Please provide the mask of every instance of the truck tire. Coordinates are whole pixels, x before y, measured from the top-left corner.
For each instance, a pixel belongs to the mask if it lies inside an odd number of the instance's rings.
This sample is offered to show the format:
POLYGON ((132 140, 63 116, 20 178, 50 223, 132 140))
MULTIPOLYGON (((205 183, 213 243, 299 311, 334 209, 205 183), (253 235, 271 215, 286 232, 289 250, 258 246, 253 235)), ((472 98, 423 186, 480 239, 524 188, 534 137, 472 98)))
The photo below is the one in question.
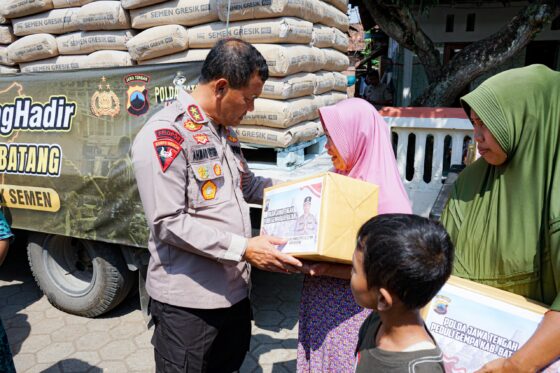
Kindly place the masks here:
POLYGON ((129 271, 119 249, 108 244, 69 237, 54 235, 34 234, 29 237, 27 250, 29 263, 34 277, 38 285, 53 306, 66 312, 80 316, 91 317, 98 316, 114 308, 127 296, 135 280, 133 273, 129 271))

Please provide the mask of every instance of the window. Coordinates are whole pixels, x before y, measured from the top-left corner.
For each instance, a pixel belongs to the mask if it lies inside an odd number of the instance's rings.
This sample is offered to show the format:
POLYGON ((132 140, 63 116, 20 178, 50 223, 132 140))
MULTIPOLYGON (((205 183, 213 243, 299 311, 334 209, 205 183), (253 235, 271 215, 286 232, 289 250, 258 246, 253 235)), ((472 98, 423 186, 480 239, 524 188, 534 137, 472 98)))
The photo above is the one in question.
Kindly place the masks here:
POLYGON ((475 20, 476 14, 474 13, 470 13, 467 15, 466 26, 466 31, 469 32, 473 32, 475 28, 475 20))
POLYGON ((446 25, 445 32, 453 32, 454 30, 454 15, 452 14, 446 16, 446 25))

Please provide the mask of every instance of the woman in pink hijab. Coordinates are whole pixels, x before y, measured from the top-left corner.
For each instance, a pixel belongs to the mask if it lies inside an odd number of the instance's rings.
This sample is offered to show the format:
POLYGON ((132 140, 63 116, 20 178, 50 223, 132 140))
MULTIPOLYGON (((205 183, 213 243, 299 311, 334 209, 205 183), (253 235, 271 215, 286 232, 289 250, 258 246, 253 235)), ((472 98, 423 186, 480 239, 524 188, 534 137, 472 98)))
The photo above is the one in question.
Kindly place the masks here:
MULTIPOLYGON (((300 311, 297 368, 298 372, 354 372, 354 354, 358 338, 359 329, 368 312, 356 304, 350 289, 351 266, 325 263, 306 264, 307 275, 305 277, 302 291, 300 311)), ((322 123, 328 140, 326 147, 337 173, 376 184, 380 187, 378 213, 411 213, 411 206, 398 172, 391 142, 389 127, 374 107, 365 100, 357 98, 350 98, 337 104, 319 109, 322 123)))

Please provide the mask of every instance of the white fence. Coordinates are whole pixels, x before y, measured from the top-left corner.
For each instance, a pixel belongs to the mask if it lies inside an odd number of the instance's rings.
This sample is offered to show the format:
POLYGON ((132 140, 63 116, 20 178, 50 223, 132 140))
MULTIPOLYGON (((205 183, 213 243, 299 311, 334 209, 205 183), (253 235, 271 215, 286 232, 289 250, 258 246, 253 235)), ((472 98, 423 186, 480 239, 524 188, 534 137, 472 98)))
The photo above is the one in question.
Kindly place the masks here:
POLYGON ((417 214, 428 216, 450 166, 463 163, 467 147, 473 136, 473 129, 471 123, 461 109, 409 108, 384 108, 381 113, 391 128, 393 135, 393 143, 396 148, 397 162, 400 174, 413 205, 413 211, 417 214))

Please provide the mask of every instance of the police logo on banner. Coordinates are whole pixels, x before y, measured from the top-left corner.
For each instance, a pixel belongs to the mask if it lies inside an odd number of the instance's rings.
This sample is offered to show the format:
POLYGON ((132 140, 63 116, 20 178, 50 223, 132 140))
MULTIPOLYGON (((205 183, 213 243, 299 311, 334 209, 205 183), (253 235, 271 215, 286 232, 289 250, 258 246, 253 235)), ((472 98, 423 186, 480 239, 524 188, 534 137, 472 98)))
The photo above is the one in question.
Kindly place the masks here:
POLYGON ((125 76, 124 81, 127 86, 128 84, 127 97, 127 102, 126 104, 127 110, 131 115, 140 116, 146 113, 149 109, 149 102, 147 85, 150 80, 149 76, 142 74, 132 74, 125 76))

